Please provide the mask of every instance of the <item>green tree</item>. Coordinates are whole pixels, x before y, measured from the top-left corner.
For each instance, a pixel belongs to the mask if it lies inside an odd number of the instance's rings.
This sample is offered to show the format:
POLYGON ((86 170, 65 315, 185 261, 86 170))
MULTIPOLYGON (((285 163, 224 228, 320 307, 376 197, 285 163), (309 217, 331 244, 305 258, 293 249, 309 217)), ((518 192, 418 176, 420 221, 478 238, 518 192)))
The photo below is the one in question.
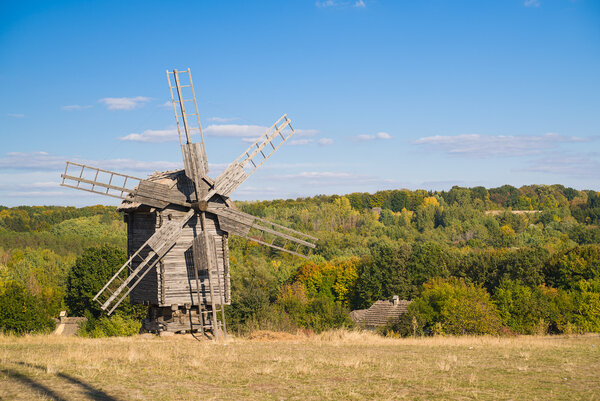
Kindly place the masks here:
POLYGON ((47 313, 40 300, 32 295, 22 283, 12 281, 0 282, 0 331, 13 332, 19 334, 48 331, 54 327, 54 323, 47 313))
POLYGON ((493 298, 495 303, 498 307, 503 324, 509 327, 516 332, 522 334, 545 334, 548 330, 551 323, 552 317, 551 313, 552 309, 549 304, 549 300, 538 287, 532 288, 524 285, 518 281, 512 280, 505 278, 495 290, 493 298))
POLYGON ((76 259, 75 264, 72 268, 67 277, 67 286, 65 300, 71 314, 75 315, 82 316, 87 312, 91 313, 96 318, 100 316, 102 312, 98 304, 92 299, 97 293, 127 259, 126 254, 123 250, 109 246, 103 246, 86 249, 81 256, 76 259))
POLYGON ((483 288, 467 283, 463 279, 452 278, 448 279, 434 278, 424 284, 422 293, 409 306, 410 313, 414 315, 420 327, 426 332, 437 334, 452 334, 456 335, 469 334, 498 334, 502 328, 500 316, 488 293, 483 288))

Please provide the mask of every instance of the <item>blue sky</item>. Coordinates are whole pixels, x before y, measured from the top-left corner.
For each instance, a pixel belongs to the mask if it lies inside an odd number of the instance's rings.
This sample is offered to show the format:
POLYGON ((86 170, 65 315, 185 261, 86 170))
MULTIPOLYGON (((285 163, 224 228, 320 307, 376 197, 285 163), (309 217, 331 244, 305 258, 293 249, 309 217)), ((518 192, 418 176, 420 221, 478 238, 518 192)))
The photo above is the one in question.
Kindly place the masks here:
POLYGON ((0 11, 0 205, 64 205, 115 204, 119 201, 57 186, 66 159, 80 161, 143 178, 152 171, 180 168, 182 163, 173 114, 165 70, 191 67, 213 178, 248 146, 249 141, 286 112, 299 132, 232 195, 233 199, 268 199, 400 188, 439 190, 460 186, 496 186, 558 183, 580 189, 600 189, 600 2, 587 0, 417 1, 352 0, 294 1, 1 1, 0 11))

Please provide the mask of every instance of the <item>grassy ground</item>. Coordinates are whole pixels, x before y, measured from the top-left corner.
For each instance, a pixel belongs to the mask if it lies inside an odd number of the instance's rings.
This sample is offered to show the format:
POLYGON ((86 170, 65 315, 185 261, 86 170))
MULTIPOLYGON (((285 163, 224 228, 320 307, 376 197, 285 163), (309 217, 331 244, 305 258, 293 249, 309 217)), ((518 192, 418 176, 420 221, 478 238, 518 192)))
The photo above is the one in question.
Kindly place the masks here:
POLYGON ((48 336, 30 336, 24 337, 0 336, 0 399, 39 399, 60 400, 83 399, 106 400, 165 400, 234 399, 265 400, 293 399, 304 400, 478 399, 546 400, 551 399, 600 399, 600 337, 596 335, 563 337, 529 337, 507 338, 480 337, 403 339, 387 339, 364 333, 333 331, 309 337, 263 333, 248 339, 233 339, 224 343, 198 342, 189 337, 146 337, 94 339, 48 336))

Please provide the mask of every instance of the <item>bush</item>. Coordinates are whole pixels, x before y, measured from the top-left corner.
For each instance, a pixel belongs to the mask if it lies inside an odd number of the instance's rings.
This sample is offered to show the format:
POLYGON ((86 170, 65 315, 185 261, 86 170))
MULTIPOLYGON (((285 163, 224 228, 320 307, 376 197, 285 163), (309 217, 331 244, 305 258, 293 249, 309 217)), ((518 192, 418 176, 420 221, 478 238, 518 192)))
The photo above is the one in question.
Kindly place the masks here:
POLYGON ((21 334, 36 332, 44 332, 51 331, 54 327, 54 321, 48 316, 44 307, 40 301, 30 293, 24 285, 20 283, 12 281, 0 282, 0 330, 21 334))
POLYGON ((141 323, 139 319, 123 316, 119 314, 108 317, 104 316, 96 320, 92 315, 88 313, 88 320, 79 331, 78 335, 84 337, 98 338, 101 337, 126 336, 130 336, 138 334, 141 328, 141 323))
POLYGON ((488 293, 482 288, 466 282, 461 279, 453 278, 447 279, 435 278, 423 284, 423 292, 408 307, 410 317, 414 316, 421 331, 432 334, 451 334, 455 335, 474 334, 491 334, 496 335, 500 333, 502 328, 500 316, 488 293))
POLYGON ((495 288, 494 301, 498 308, 502 319, 503 324, 509 327, 517 333, 522 334, 546 334, 552 319, 550 300, 542 291, 539 287, 533 288, 524 285, 519 281, 515 281, 508 279, 503 279, 499 287, 495 288))
POLYGON ((68 307, 71 314, 81 316, 89 312, 96 318, 100 316, 102 312, 98 304, 92 299, 98 292, 127 259, 124 251, 118 248, 107 246, 86 249, 82 255, 76 259, 75 264, 72 268, 67 277, 67 286, 65 302, 68 307))

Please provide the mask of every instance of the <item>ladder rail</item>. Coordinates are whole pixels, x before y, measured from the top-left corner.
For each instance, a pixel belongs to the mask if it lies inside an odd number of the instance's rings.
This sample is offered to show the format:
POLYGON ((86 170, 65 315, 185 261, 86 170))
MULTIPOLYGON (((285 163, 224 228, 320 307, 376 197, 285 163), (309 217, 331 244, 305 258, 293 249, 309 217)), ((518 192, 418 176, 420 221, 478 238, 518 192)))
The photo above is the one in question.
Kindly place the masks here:
POLYGON ((65 172, 61 175, 62 181, 60 185, 63 186, 122 199, 126 197, 125 193, 129 194, 134 192, 134 188, 143 180, 140 178, 99 168, 68 161, 66 161, 65 172), (121 186, 112 184, 114 177, 119 177, 123 179, 123 183, 121 186), (79 168, 79 175, 75 175, 69 171, 71 166, 79 168), (99 173, 109 174, 105 181, 98 180, 99 173), (84 173, 87 171, 94 175, 94 179, 84 178, 84 173), (81 183, 91 185, 89 189, 80 186, 81 183), (129 188, 127 185, 129 181, 134 181, 129 188), (110 193, 111 190, 120 194, 110 193), (75 186, 70 182, 76 182, 75 186), (95 188, 100 186, 102 190, 95 188))
POLYGON ((156 231, 118 270, 97 294, 93 299, 99 302, 100 297, 111 285, 117 279, 122 280, 121 284, 112 293, 104 303, 101 303, 101 309, 106 310, 117 297, 121 296, 113 307, 109 310, 108 315, 112 312, 143 278, 161 259, 172 247, 176 242, 180 234, 183 227, 195 213, 192 209, 182 219, 177 221, 176 224, 164 225, 162 230, 156 231), (126 267, 131 268, 134 259, 139 256, 147 248, 148 254, 133 271, 131 271, 127 278, 123 279, 119 276, 126 267), (160 238, 158 245, 156 250, 152 249, 152 245, 157 243, 160 238), (128 287, 127 291, 123 296, 119 295, 128 287), (166 239, 161 237, 166 235, 166 239), (129 285, 135 279, 130 287, 129 285), (140 272, 142 273, 138 278, 140 272))

